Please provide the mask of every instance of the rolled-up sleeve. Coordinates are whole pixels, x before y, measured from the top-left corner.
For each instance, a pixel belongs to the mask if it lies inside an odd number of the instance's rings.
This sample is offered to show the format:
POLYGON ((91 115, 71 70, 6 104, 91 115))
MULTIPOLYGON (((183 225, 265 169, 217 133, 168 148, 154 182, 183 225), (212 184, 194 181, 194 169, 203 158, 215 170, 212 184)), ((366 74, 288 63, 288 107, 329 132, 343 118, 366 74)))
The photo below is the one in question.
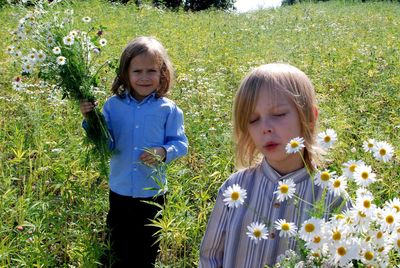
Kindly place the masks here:
POLYGON ((163 146, 166 151, 166 157, 165 162, 168 163, 179 157, 186 155, 188 151, 188 140, 185 134, 183 113, 177 106, 173 106, 169 115, 168 116, 166 124, 166 141, 163 146))

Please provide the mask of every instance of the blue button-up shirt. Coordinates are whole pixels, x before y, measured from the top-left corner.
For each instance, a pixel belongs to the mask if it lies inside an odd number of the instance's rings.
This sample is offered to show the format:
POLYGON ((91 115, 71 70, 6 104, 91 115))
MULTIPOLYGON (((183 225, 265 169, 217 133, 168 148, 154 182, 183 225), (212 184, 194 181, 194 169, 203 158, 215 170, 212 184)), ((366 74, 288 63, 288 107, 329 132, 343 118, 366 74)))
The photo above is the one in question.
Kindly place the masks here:
POLYGON ((120 195, 136 197, 151 197, 159 193, 158 188, 166 186, 165 169, 158 167, 150 167, 140 161, 140 156, 146 149, 156 147, 164 147, 166 151, 165 163, 168 163, 177 158, 186 154, 188 149, 188 141, 184 131, 183 113, 174 102, 165 97, 157 98, 152 94, 139 102, 129 94, 124 98, 113 96, 107 100, 103 107, 103 112, 109 130, 113 140, 110 143, 110 148, 113 152, 110 165, 110 172, 109 185, 111 190, 120 195))

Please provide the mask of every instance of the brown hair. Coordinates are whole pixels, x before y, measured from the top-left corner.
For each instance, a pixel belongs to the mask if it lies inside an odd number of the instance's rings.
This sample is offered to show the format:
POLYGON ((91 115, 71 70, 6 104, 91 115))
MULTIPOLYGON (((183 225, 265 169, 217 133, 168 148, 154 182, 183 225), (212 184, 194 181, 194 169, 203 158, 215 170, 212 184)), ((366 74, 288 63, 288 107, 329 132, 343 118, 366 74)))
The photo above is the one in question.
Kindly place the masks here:
POLYGON ((116 77, 115 78, 111 88, 112 93, 122 97, 126 94, 126 90, 132 91, 129 81, 128 70, 131 60, 135 57, 141 54, 146 53, 155 57, 155 58, 160 64, 160 87, 156 91, 156 97, 159 98, 167 95, 172 85, 174 73, 173 67, 166 50, 158 40, 152 37, 142 36, 136 38, 128 43, 121 55, 116 77))
POLYGON ((314 88, 308 77, 301 71, 295 67, 288 64, 273 63, 260 66, 251 71, 242 81, 235 98, 233 114, 234 134, 234 139, 236 147, 236 165, 239 167, 246 167, 254 165, 259 154, 250 136, 248 129, 251 114, 255 108, 256 103, 260 90, 265 88, 272 93, 272 97, 282 93, 288 96, 296 106, 300 121, 301 132, 305 141, 304 159, 307 167, 311 171, 315 169, 314 165, 319 159, 318 151, 315 146, 316 140, 316 123, 317 119, 314 110, 316 106, 316 100, 314 88))

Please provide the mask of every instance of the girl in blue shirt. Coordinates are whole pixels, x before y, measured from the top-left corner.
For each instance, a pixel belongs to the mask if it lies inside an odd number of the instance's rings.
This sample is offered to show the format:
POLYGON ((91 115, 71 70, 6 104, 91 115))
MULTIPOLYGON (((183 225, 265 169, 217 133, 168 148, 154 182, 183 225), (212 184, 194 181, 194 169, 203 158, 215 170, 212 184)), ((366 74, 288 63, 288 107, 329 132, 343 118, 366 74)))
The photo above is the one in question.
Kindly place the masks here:
MULTIPOLYGON (((111 160, 109 184, 110 190, 110 207, 107 218, 112 256, 110 263, 112 267, 153 267, 156 258, 158 247, 154 234, 158 230, 146 225, 157 215, 157 207, 142 201, 153 201, 163 205, 166 186, 165 172, 160 165, 161 161, 167 163, 187 153, 188 143, 183 124, 183 113, 174 102, 165 97, 170 89, 173 77, 173 68, 166 51, 160 42, 151 37, 138 37, 128 44, 121 55, 118 73, 112 85, 113 96, 107 100, 103 107, 103 112, 111 136, 110 147, 113 153, 111 160)), ((93 109, 96 104, 83 101, 80 107, 84 118, 93 109)), ((84 119, 83 127, 88 124, 84 119)))

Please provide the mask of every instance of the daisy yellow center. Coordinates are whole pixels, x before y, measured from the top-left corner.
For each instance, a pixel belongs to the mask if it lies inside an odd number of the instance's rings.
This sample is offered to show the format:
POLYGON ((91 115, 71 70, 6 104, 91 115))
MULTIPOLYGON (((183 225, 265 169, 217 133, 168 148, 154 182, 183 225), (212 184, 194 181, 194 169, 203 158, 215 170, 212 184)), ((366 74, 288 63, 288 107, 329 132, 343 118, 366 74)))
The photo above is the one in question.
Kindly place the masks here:
POLYGON ((316 236, 315 238, 314 236, 313 242, 317 244, 320 243, 321 239, 321 237, 320 236, 316 236))
POLYGON ((393 224, 394 220, 394 217, 392 215, 388 215, 385 220, 387 220, 385 221, 389 224, 393 224))
POLYGON ((328 143, 329 142, 331 141, 331 137, 329 136, 325 136, 324 138, 324 142, 328 143))
POLYGON ((367 171, 366 173, 365 171, 361 173, 362 180, 363 179, 368 179, 369 175, 367 171))
POLYGON ((312 256, 318 258, 320 257, 320 254, 316 252, 314 252, 313 251, 312 256))
POLYGON ((281 229, 285 231, 289 231, 290 229, 290 225, 287 223, 283 223, 281 227, 281 229))
POLYGON ((352 172, 355 172, 355 170, 357 166, 356 164, 352 164, 349 166, 349 170, 352 172))
POLYGON ((286 194, 289 190, 289 186, 287 185, 281 185, 280 188, 281 193, 286 194))
POLYGON ((234 192, 231 194, 231 198, 233 201, 237 201, 239 199, 240 195, 238 192, 234 192))
POLYGON ((368 143, 368 147, 371 148, 373 147, 373 143, 368 143))
POLYGON ((339 188, 341 184, 342 183, 338 180, 335 180, 333 184, 334 189, 335 188, 339 188))
POLYGON ((400 239, 398 239, 397 242, 397 247, 400 248, 400 239))
POLYGON ((341 239, 341 233, 337 231, 333 233, 332 238, 332 239, 337 241, 341 239))
POLYGON ((382 156, 386 155, 386 149, 382 148, 379 150, 379 154, 382 156))
POLYGON ((330 178, 330 174, 327 172, 322 172, 321 175, 321 180, 324 181, 328 181, 330 178))
POLYGON ((365 208, 370 208, 371 204, 372 203, 368 200, 364 200, 363 205, 365 208))
POLYGON ((373 259, 374 255, 372 252, 368 251, 364 254, 365 259, 369 261, 373 259))
POLYGON ((296 141, 292 141, 291 144, 291 148, 294 148, 292 149, 299 147, 300 143, 296 141))
POLYGON ((383 233, 382 232, 378 232, 376 236, 379 240, 380 239, 383 237, 383 233))
POLYGON ((261 230, 257 229, 253 231, 253 235, 257 238, 261 237, 262 233, 261 230))
POLYGON ((392 207, 396 209, 396 212, 400 212, 400 206, 399 205, 395 205, 392 207))
POLYGON ((338 214, 337 216, 336 214, 336 219, 343 219, 346 217, 342 214, 338 214))
POLYGON ((368 242, 372 239, 371 238, 369 235, 368 237, 366 237, 365 241, 368 242))
POLYGON ((367 215, 362 212, 360 211, 359 210, 358 214, 360 217, 365 218, 366 216, 367 215))
POLYGON ((43 58, 43 55, 41 54, 38 55, 39 58, 43 58))
POLYGON ((378 247, 378 252, 383 252, 385 248, 383 247, 379 248, 378 247))
POLYGON ((315 229, 315 228, 314 224, 310 223, 307 223, 305 226, 305 231, 309 233, 313 232, 315 229))
POLYGON ((347 251, 344 247, 340 247, 337 249, 337 253, 341 256, 342 256, 346 255, 347 251))

